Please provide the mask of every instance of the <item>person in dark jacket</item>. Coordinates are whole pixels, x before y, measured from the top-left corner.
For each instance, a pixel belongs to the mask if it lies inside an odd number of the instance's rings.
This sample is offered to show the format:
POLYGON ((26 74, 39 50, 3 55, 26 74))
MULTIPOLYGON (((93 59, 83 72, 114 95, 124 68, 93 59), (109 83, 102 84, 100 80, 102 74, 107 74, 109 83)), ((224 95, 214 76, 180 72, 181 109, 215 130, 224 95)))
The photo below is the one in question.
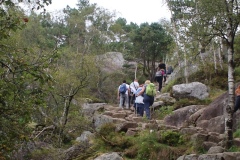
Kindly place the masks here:
POLYGON ((158 92, 161 92, 162 87, 163 75, 164 77, 162 70, 164 69, 161 70, 158 66, 155 76, 155 81, 158 82, 158 87, 159 85, 158 90, 158 92))
POLYGON ((137 95, 138 96, 143 94, 144 99, 143 97, 144 108, 146 115, 146 116, 149 120, 151 119, 150 110, 150 106, 152 106, 154 102, 154 97, 152 96, 148 96, 146 93, 147 84, 148 86, 151 82, 150 80, 146 80, 144 85, 142 89, 137 95))
POLYGON ((166 81, 166 64, 161 61, 160 62, 158 66, 160 69, 164 69, 165 74, 164 74, 163 78, 165 83, 166 81))

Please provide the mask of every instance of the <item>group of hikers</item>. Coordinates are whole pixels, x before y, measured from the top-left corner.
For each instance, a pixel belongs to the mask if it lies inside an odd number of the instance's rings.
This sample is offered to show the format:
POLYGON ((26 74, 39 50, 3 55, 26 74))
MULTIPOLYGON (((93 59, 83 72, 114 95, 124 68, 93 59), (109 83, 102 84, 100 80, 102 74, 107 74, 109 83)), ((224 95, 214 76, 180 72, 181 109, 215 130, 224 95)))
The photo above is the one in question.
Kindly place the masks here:
POLYGON ((119 105, 120 108, 124 108, 126 105, 126 109, 130 109, 132 104, 137 115, 144 117, 143 116, 145 110, 146 117, 151 120, 150 107, 152 105, 154 101, 154 97, 156 94, 156 92, 160 93, 162 88, 162 83, 167 81, 166 80, 167 74, 166 70, 166 66, 164 62, 160 62, 156 71, 155 77, 154 81, 158 83, 158 87, 157 91, 153 82, 152 84, 150 80, 146 80, 143 85, 138 83, 138 79, 134 79, 133 83, 128 84, 127 85, 126 80, 123 80, 121 85, 118 88, 117 98, 120 100, 119 105))
MULTIPOLYGON (((137 79, 133 79, 135 80, 131 83, 127 85, 126 80, 123 80, 121 85, 118 88, 117 96, 120 101, 119 103, 119 107, 122 108, 126 107, 126 109, 130 109, 132 104, 134 106, 132 106, 135 111, 137 115, 142 116, 144 115, 144 110, 148 119, 151 119, 150 110, 150 106, 152 106, 156 92, 161 92, 163 82, 166 82, 167 75, 172 73, 174 69, 170 66, 169 66, 166 71, 166 64, 161 61, 160 62, 157 69, 156 70, 155 77, 154 81, 158 83, 158 87, 157 91, 153 82, 152 84, 150 80, 146 80, 144 84, 139 84, 137 79)), ((235 105, 233 111, 234 114, 239 108, 240 110, 240 85, 238 85, 235 91, 236 98, 235 101, 235 105)))

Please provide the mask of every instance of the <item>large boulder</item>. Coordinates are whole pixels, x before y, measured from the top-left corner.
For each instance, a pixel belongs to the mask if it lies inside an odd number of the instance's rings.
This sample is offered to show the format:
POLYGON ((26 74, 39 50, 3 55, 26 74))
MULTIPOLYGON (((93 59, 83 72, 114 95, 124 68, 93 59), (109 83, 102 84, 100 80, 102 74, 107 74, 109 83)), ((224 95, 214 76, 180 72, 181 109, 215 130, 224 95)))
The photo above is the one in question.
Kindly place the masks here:
POLYGON ((97 63, 100 68, 104 71, 111 73, 111 72, 115 72, 117 70, 122 69, 123 66, 125 62, 125 59, 123 58, 123 54, 119 52, 108 52, 108 53, 101 55, 100 54, 97 58, 96 64, 97 63))
MULTIPOLYGON (((199 110, 190 116, 189 120, 195 123, 196 127, 200 127, 210 132, 213 132, 224 133, 225 129, 225 113, 226 107, 228 104, 228 92, 226 92, 220 96, 207 106, 199 110)), ((236 131, 237 128, 240 123, 240 118, 239 120, 240 115, 240 111, 237 111, 233 116, 233 131, 236 131)))
POLYGON ((84 131, 81 135, 81 136, 76 138, 77 143, 78 142, 83 142, 81 143, 87 142, 88 144, 91 140, 92 139, 94 138, 94 134, 89 131, 84 131))
POLYGON ((173 113, 165 117, 164 120, 165 125, 169 125, 178 127, 182 127, 189 123, 189 117, 196 112, 201 109, 205 107, 204 105, 193 105, 189 106, 175 110, 174 112, 173 110, 173 113))
POLYGON ((97 131, 100 130, 101 127, 105 124, 109 123, 113 123, 113 118, 110 116, 98 114, 95 114, 93 119, 94 123, 94 126, 97 131))
POLYGON ((209 95, 207 87, 205 84, 198 82, 191 82, 193 83, 183 84, 175 85, 172 87, 173 93, 173 97, 178 99, 181 98, 196 98, 201 100, 206 99, 209 95))

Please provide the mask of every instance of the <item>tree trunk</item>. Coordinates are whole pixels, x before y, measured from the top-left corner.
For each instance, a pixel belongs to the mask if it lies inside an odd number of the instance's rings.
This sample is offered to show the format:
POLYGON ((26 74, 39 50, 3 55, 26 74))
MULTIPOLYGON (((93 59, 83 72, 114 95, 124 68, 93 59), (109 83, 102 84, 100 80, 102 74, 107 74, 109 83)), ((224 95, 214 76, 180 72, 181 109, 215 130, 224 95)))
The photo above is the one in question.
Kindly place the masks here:
POLYGON ((233 57, 234 50, 233 47, 233 40, 234 38, 231 24, 228 23, 227 27, 228 49, 227 47, 228 59, 228 89, 229 99, 227 107, 226 105, 225 129, 226 143, 226 148, 229 149, 232 145, 233 137, 233 133, 232 129, 233 125, 233 117, 234 99, 235 99, 234 94, 234 77, 233 72, 234 74, 233 57))
POLYGON ((215 73, 217 70, 217 64, 216 51, 214 45, 214 43, 212 43, 213 59, 214 61, 214 65, 215 73))

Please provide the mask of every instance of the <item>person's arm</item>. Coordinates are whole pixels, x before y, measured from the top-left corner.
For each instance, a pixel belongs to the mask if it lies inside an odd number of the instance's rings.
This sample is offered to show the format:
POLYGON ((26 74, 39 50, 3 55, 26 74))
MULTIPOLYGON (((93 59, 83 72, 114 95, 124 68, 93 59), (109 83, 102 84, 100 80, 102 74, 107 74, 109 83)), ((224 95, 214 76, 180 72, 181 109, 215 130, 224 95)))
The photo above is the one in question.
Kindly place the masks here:
POLYGON ((137 94, 137 96, 142 95, 145 90, 145 86, 143 86, 141 91, 137 94))

